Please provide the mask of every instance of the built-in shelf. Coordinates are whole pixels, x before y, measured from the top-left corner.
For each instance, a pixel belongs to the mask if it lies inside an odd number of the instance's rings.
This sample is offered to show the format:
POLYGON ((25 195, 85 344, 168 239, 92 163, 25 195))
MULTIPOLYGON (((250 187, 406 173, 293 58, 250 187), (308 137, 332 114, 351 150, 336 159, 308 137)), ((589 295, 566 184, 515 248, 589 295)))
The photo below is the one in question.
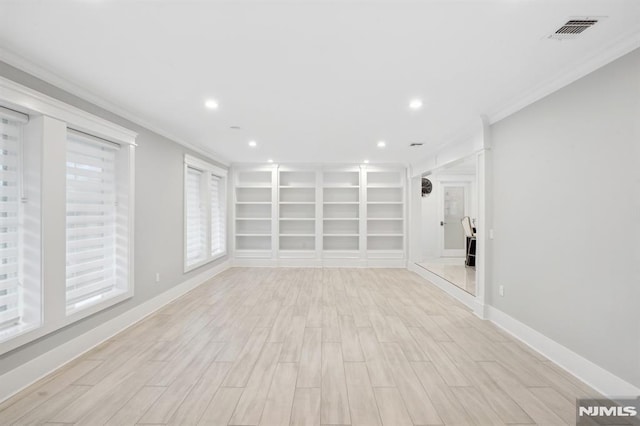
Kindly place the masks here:
POLYGON ((399 170, 368 170, 366 193, 367 198, 366 245, 367 251, 377 252, 379 256, 383 256, 387 253, 396 253, 393 257, 397 257, 397 253, 404 249, 405 217, 404 205, 405 201, 404 180, 403 173, 399 170))
POLYGON ((262 258, 269 257, 272 244, 272 197, 273 175, 271 170, 243 170, 237 172, 234 177, 235 211, 236 217, 234 225, 235 237, 235 249, 238 256, 250 257, 254 256, 262 258))
POLYGON ((316 249, 316 197, 317 175, 316 171, 281 169, 279 173, 279 204, 279 253, 286 258, 296 258, 300 256, 304 258, 309 258, 309 253, 316 249))
POLYGON ((234 175, 234 214, 235 250, 238 256, 247 259, 322 259, 404 259, 406 223, 405 216, 405 170, 400 168, 355 165, 325 169, 302 166, 298 167, 267 165, 237 169, 234 175))

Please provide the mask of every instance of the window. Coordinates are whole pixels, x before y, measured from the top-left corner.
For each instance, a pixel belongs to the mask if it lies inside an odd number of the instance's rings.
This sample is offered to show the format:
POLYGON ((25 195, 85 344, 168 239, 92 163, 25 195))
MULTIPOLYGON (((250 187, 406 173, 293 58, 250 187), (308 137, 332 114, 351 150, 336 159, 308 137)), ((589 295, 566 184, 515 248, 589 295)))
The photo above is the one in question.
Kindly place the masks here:
POLYGON ((191 156, 185 156, 185 271, 191 270, 226 254, 226 171, 191 156))
POLYGON ((21 273, 23 257, 20 241, 21 237, 20 175, 21 175, 20 149, 21 129, 19 123, 0 117, 0 250, 0 331, 14 327, 20 323, 22 311, 21 273))
POLYGON ((186 193, 187 227, 186 231, 187 235, 187 265, 192 265, 201 262, 206 259, 206 236, 204 232, 206 221, 206 212, 201 189, 203 172, 195 169, 191 167, 187 167, 186 182, 186 193))
POLYGON ((224 195, 226 193, 223 185, 225 181, 222 177, 211 174, 210 188, 211 192, 211 256, 217 256, 226 252, 226 221, 224 195))
POLYGON ((119 271, 126 267, 126 246, 119 241, 126 242, 126 238, 119 238, 121 224, 118 223, 119 210, 118 205, 118 154, 121 146, 70 129, 67 136, 66 185, 66 309, 69 313, 119 294, 127 289, 126 275, 119 271))
POLYGON ((25 160, 24 126, 28 121, 28 116, 0 107, 0 341, 40 325, 41 321, 39 247, 40 247, 39 230, 33 223, 34 203, 26 197, 30 193, 37 199, 32 183, 39 179, 34 172, 30 173, 30 180, 24 178, 24 165, 32 160, 31 156, 25 160), (25 229, 25 223, 30 224, 29 229, 25 229))
POLYGON ((23 345, 133 296, 133 251, 135 142, 137 133, 4 78, 0 78, 0 356, 23 345))

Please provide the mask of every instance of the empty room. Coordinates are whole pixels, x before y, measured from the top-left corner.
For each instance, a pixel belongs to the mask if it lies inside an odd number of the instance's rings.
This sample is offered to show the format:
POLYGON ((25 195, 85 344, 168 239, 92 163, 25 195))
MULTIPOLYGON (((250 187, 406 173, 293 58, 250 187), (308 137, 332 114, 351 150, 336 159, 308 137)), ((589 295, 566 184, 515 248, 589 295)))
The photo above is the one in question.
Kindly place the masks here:
POLYGON ((0 425, 426 426, 431 425, 640 425, 640 0, 0 0, 0 425))

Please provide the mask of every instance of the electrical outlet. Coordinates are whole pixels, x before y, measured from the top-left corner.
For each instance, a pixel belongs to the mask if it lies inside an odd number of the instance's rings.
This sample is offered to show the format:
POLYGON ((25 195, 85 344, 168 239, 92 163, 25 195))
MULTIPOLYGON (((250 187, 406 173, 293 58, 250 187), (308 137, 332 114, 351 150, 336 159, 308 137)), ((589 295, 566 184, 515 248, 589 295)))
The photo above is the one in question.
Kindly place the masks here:
POLYGON ((155 276, 155 282, 158 283, 160 282, 160 274, 158 271, 155 276))
POLYGON ((504 287, 505 286, 501 285, 499 287, 499 294, 500 296, 504 296, 504 287))

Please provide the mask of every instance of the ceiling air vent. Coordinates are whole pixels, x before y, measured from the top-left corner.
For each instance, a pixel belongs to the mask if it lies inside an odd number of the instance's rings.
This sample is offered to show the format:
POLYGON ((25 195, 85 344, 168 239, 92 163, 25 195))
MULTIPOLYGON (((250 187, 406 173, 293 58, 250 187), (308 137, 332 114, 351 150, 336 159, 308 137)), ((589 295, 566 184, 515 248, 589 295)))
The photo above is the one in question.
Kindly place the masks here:
POLYGON ((548 36, 548 38, 557 40, 574 39, 583 32, 597 23, 602 18, 583 17, 585 18, 574 18, 569 20, 552 34, 548 36))
POLYGON ((417 147, 425 145, 422 143, 415 142, 414 143, 410 143, 409 147, 417 147))

